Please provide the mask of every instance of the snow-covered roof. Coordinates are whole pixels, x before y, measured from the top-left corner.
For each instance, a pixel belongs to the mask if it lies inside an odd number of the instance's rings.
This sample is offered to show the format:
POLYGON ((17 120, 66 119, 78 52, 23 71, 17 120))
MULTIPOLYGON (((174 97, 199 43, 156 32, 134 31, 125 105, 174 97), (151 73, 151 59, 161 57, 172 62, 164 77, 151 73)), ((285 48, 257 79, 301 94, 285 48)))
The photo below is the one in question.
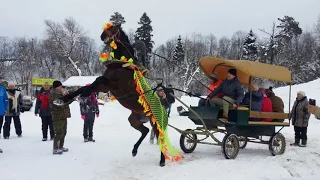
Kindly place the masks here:
POLYGON ((72 76, 61 84, 63 84, 63 85, 68 87, 81 86, 85 86, 86 84, 94 82, 95 80, 98 76, 72 76))

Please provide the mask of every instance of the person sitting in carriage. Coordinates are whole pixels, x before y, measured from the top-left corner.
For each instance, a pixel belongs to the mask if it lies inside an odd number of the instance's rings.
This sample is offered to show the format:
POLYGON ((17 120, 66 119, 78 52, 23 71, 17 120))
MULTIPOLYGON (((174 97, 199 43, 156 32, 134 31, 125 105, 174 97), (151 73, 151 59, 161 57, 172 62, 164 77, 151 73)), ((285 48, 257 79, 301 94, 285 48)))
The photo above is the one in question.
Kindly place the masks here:
POLYGON ((223 107, 223 116, 224 118, 228 118, 228 116, 229 108, 233 106, 235 108, 239 106, 239 105, 242 101, 244 97, 244 92, 241 86, 241 84, 237 77, 237 73, 236 69, 229 69, 227 76, 227 79, 222 82, 213 92, 208 95, 207 99, 210 103, 211 105, 215 105, 223 107), (224 94, 222 98, 214 98, 215 96, 219 94, 220 93, 224 94))
MULTIPOLYGON (((217 79, 217 73, 214 73, 209 76, 210 82, 209 87, 207 93, 208 91, 208 95, 214 91, 222 82, 222 81, 217 79)), ((206 106, 208 101, 207 101, 204 99, 200 99, 198 103, 198 107, 201 107, 206 106)), ((221 94, 216 95, 218 96, 214 96, 217 97, 221 97, 221 94)))
MULTIPOLYGON (((251 84, 251 86, 247 89, 250 90, 246 93, 245 94, 244 98, 240 105, 247 106, 252 111, 258 111, 260 112, 261 110, 263 98, 263 94, 259 91, 258 91, 259 89, 257 84, 251 84), (251 99, 250 97, 251 95, 251 99), (251 100, 251 103, 250 102, 251 100), (251 108, 250 106, 251 105, 251 108)), ((249 121, 260 121, 260 119, 258 118, 250 118, 249 121)))

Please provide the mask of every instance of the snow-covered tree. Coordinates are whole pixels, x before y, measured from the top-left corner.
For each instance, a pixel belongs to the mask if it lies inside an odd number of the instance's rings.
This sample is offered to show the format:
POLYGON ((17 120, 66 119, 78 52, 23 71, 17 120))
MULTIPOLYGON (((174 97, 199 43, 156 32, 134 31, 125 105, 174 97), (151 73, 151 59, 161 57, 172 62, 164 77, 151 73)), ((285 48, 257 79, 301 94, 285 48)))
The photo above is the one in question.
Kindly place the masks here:
POLYGON ((185 52, 183 46, 181 37, 179 34, 179 37, 178 37, 176 46, 174 50, 173 58, 173 62, 177 65, 181 65, 184 61, 185 52))
POLYGON ((145 60, 145 66, 148 67, 149 67, 150 63, 150 59, 153 47, 154 42, 152 41, 152 37, 153 35, 151 34, 153 30, 151 23, 152 22, 148 15, 144 12, 138 23, 141 26, 136 30, 135 35, 135 41, 141 41, 145 44, 146 48, 146 52, 145 54, 141 53, 138 53, 137 57, 145 60))
POLYGON ((111 14, 110 21, 111 22, 115 25, 121 25, 126 23, 125 18, 118 12, 114 12, 114 13, 112 16, 111 14))
POLYGON ((256 61, 258 56, 257 57, 258 51, 258 47, 256 43, 256 38, 252 30, 251 29, 248 35, 245 40, 244 44, 243 45, 243 54, 242 59, 250 60, 255 61, 256 61))

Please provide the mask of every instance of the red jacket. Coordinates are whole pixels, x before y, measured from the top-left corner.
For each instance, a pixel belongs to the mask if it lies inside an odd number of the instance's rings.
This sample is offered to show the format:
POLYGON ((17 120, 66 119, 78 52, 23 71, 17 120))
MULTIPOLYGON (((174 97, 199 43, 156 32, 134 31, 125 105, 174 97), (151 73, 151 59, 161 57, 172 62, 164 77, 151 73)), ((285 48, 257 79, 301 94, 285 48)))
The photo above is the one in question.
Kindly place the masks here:
MULTIPOLYGON (((272 102, 271 102, 270 98, 269 98, 265 96, 264 97, 262 103, 261 111, 264 112, 273 112, 272 106, 272 102)), ((270 118, 262 118, 261 121, 270 122, 272 122, 272 119, 270 118)))
MULTIPOLYGON (((207 91, 209 95, 213 90, 214 92, 214 88, 215 90, 222 82, 223 81, 219 80, 214 83, 210 83, 209 85, 210 91, 208 88, 208 91, 207 91)), ((222 95, 220 94, 216 96, 214 97, 219 97, 222 95)))

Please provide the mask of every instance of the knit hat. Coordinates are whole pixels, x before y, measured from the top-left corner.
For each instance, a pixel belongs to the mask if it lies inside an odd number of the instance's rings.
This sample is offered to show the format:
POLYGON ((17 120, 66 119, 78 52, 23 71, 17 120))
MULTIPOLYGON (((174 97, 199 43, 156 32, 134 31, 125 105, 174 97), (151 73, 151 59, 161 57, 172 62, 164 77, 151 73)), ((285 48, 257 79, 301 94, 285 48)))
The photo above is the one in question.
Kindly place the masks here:
POLYGON ((57 80, 53 82, 53 88, 58 88, 56 87, 62 86, 62 83, 59 81, 57 80))
POLYGON ((8 82, 8 87, 11 86, 15 86, 15 83, 11 82, 8 82))
POLYGON ((228 73, 229 73, 235 76, 237 75, 237 73, 236 69, 229 69, 228 73))
POLYGON ((300 91, 296 94, 299 94, 303 96, 304 98, 306 95, 307 94, 303 91, 300 91))
POLYGON ((261 92, 262 94, 266 94, 266 89, 264 88, 259 88, 258 92, 261 92))

